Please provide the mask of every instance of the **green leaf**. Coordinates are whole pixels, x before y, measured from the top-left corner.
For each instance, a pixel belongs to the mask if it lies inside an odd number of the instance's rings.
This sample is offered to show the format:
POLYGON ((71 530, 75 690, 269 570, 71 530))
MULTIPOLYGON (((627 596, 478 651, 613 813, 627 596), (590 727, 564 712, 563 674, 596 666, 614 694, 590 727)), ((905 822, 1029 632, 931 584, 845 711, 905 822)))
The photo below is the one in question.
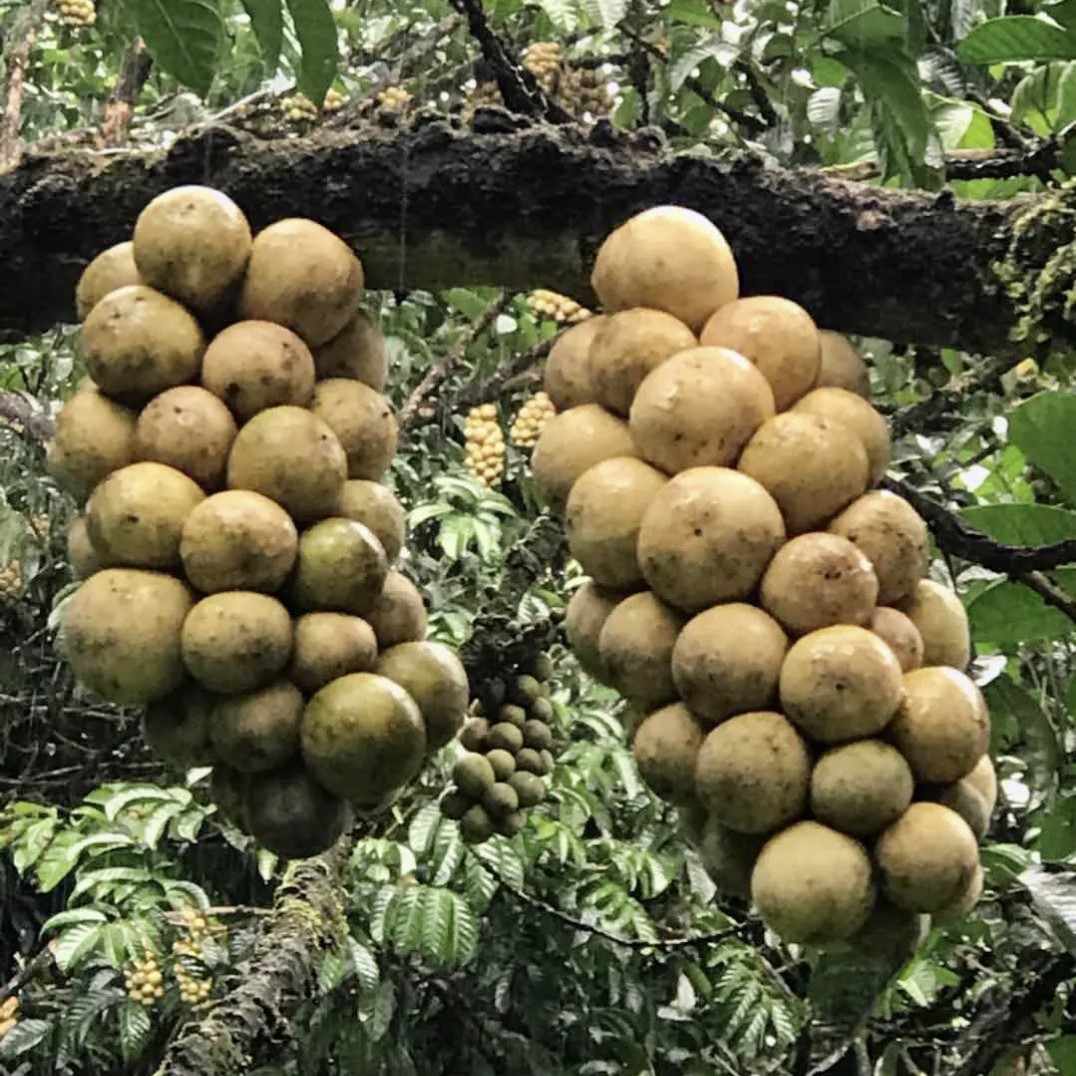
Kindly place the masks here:
POLYGON ((143 1053, 150 1037, 151 1027, 151 1019, 145 1006, 135 1000, 127 999, 119 1008, 120 1045, 124 1060, 129 1064, 135 1062, 143 1053))
POLYGON ((15 1058, 27 1052, 43 1040, 52 1029, 52 1025, 46 1019, 20 1019, 0 1041, 0 1057, 7 1058, 15 1058))
POLYGON ((1060 392, 1042 392, 1025 401, 1013 410, 1009 416, 1008 440, 1017 445, 1031 463, 1049 475, 1058 485, 1071 503, 1076 504, 1076 439, 1072 436, 1076 427, 1076 395, 1060 392))
POLYGON ((592 21, 603 28, 610 29, 616 26, 624 18, 627 8, 627 0, 582 0, 582 7, 592 21))
POLYGON ((114 867, 94 870, 81 875, 73 890, 69 899, 73 900, 84 893, 98 886, 107 888, 122 882, 140 883, 157 882, 152 873, 146 868, 114 867))
POLYGON ((1061 874, 1044 870, 1040 867, 1031 867, 1019 879, 1026 887, 1031 896, 1033 904, 1050 923, 1069 952, 1076 955, 1076 881, 1076 874, 1071 873, 1061 874))
POLYGON ((563 33, 573 33, 578 25, 578 13, 577 8, 573 0, 538 0, 539 5, 556 29, 563 33))
POLYGON ((475 847, 476 855, 485 863, 489 865, 498 880, 502 880, 510 886, 522 889, 525 881, 524 862, 506 837, 496 836, 475 847))
POLYGON ((441 822, 441 816, 439 806, 435 803, 428 803, 415 816, 410 824, 408 832, 408 843, 417 856, 424 856, 429 852, 435 835, 441 822))
POLYGON ((1013 15, 988 20, 972 29, 957 47, 957 54, 964 62, 984 65, 1011 62, 1076 59, 1076 37, 1063 29, 1035 16, 1013 15))
POLYGON ((142 837, 143 842, 151 849, 155 849, 170 821, 185 810, 180 803, 172 802, 159 805, 146 820, 143 828, 142 837))
POLYGON ((221 55, 225 28, 216 0, 129 0, 138 30, 154 60, 161 68, 204 97, 208 93, 221 55))
POLYGON ((672 0, 661 12, 662 18, 669 22, 708 28, 719 28, 721 24, 720 20, 716 18, 704 0, 672 0))
POLYGON ((1022 584, 999 580, 982 589, 968 601, 967 608, 972 638, 977 642, 993 644, 1000 647, 1017 646, 1023 643, 1057 638, 1066 635, 1072 627, 1068 617, 1060 610, 1046 603, 1042 597, 1022 584))
POLYGON ((258 42, 266 68, 274 73, 278 66, 283 37, 283 21, 282 0, 240 0, 251 21, 251 25, 258 42))
POLYGON ((101 923, 81 923, 73 926, 64 931, 51 946, 52 955, 58 967, 66 973, 74 967, 100 940, 103 927, 101 923))
POLYGON ((286 0, 302 53, 298 82, 304 94, 320 107, 336 76, 338 60, 338 41, 336 25, 327 0, 286 0))
POLYGON ((364 990, 369 991, 375 990, 380 980, 380 970, 376 959, 370 950, 365 946, 351 937, 349 944, 351 961, 355 974, 364 990))
POLYGON ((106 915, 98 909, 88 907, 64 910, 46 920, 40 929, 43 934, 61 927, 84 923, 103 923, 107 921, 106 915))
POLYGON ((421 905, 422 927, 422 948, 427 956, 445 966, 454 966, 465 962, 474 954, 478 937, 478 921, 471 907, 458 895, 448 890, 429 887, 425 889, 421 905))
POLYGON ((12 854, 12 860, 18 874, 24 874, 28 868, 34 865, 50 843, 57 825, 57 820, 54 814, 31 824, 22 834, 12 854))
POLYGON ((964 519, 972 526, 1000 542, 1016 546, 1034 546, 1052 544, 1076 537, 1076 512, 1050 506, 1035 504, 999 504, 978 506, 966 509, 962 513, 964 519))
POLYGON ((902 39, 904 34, 904 20, 899 12, 874 0, 831 0, 828 23, 824 33, 847 45, 868 47, 902 39))
POLYGON ((108 820, 114 821, 125 808, 136 803, 147 802, 171 802, 174 798, 169 790, 150 785, 136 785, 123 787, 104 802, 103 809, 108 820))
MULTIPOLYGON (((1051 791, 1056 783, 1058 770, 1063 760, 1063 753, 1051 723, 1033 696, 1007 675, 1002 675, 985 687, 984 694, 992 719, 996 724, 1013 728, 1016 732, 1009 742, 1021 745, 1021 755, 1028 768, 1027 784, 1036 792, 1051 791)), ((996 751, 1004 746, 995 737, 992 746, 996 751)))
POLYGON ((91 834, 79 840, 67 850, 68 855, 76 859, 89 849, 107 850, 109 851, 134 845, 136 841, 128 834, 119 830, 113 831, 91 834))

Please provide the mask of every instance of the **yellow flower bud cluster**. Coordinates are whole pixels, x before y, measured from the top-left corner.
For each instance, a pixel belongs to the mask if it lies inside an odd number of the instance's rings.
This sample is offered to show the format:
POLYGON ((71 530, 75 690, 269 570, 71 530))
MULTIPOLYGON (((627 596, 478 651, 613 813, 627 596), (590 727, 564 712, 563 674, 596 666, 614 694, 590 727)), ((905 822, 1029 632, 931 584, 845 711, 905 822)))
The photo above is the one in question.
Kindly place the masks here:
POLYGON ((498 422, 496 407, 491 402, 472 408, 465 421, 464 431, 466 440, 465 455, 467 468, 485 486, 493 486, 503 475, 505 464, 505 443, 503 434, 498 422))
POLYGON ((532 43, 525 48, 521 57, 522 66, 534 75, 542 89, 549 93, 553 88, 560 68, 562 52, 560 42, 537 41, 532 43))
POLYGON ((204 958, 200 940, 209 931, 209 923, 204 915, 190 908, 186 908, 181 912, 185 926, 185 936, 172 944, 172 952, 175 958, 173 972, 179 991, 181 999, 188 1004, 195 1004, 206 999, 210 994, 213 983, 210 977, 201 978, 192 973, 185 961, 196 962, 199 966, 204 958))
POLYGON ((322 111, 326 113, 333 113, 337 112, 346 104, 347 100, 346 96, 334 88, 330 88, 326 94, 322 106, 322 111))
POLYGON ((579 322, 591 316, 591 312, 569 297, 547 289, 534 289, 527 298, 527 306, 538 317, 548 317, 560 324, 579 322))
POLYGON ((318 109, 310 99, 303 94, 297 93, 281 99, 280 106, 286 119, 291 122, 311 122, 316 120, 318 115, 318 109))
POLYGON ((96 9, 94 0, 57 0, 56 7, 65 25, 74 28, 88 28, 94 26, 96 21, 96 9))
POLYGON ((377 93, 378 104, 383 108, 392 111, 403 111, 408 108, 412 101, 412 95, 403 87, 391 85, 377 93))
POLYGON ((0 567, 0 605, 12 602, 19 598, 23 591, 25 583, 21 562, 17 558, 0 567))
POLYGON ((164 996, 163 977, 155 955, 151 950, 146 949, 144 958, 133 962, 132 966, 124 972, 125 986, 130 997, 147 1007, 154 1005, 156 1000, 164 996))
POLYGON ((559 96, 566 110, 578 117, 589 115, 595 118, 606 115, 609 111, 613 99, 609 85, 598 70, 592 68, 570 67, 563 72, 559 86, 559 96))
POLYGON ((546 424, 556 413, 555 407, 548 395, 543 391, 539 391, 523 404, 514 421, 510 431, 510 439, 516 445, 522 448, 533 448, 546 424))
POLYGON ((0 1042, 7 1035, 18 1022, 20 1013, 20 1005, 18 997, 10 996, 0 1003, 0 1042))

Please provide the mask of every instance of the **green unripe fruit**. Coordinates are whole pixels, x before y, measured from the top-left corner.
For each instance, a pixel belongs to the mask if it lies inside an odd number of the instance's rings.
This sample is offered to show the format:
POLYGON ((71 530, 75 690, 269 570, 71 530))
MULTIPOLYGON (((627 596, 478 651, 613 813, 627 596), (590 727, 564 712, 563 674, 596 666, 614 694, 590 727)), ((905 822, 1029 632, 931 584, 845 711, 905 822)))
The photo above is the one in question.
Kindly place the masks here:
POLYGON ((489 723, 485 718, 477 717, 469 720, 465 723, 459 734, 459 740, 462 746, 469 752, 482 752, 489 730, 489 723))
POLYGON ((503 721, 491 727, 487 742, 490 748, 501 748, 515 754, 523 747, 524 738, 522 730, 513 725, 503 721))
POLYGON ((440 802, 440 809, 443 816, 454 820, 460 820, 472 804, 472 800, 457 789, 446 794, 440 802))
POLYGON ((511 837, 517 834, 522 828, 525 823, 525 814, 521 811, 514 811, 497 819, 495 823, 495 828, 497 833, 507 837, 511 837))
POLYGON ((503 749, 497 748, 490 751, 486 756, 492 767, 497 781, 505 781, 516 771, 516 763, 514 755, 503 749))
POLYGON ((523 731, 525 745, 540 751, 552 747, 552 731, 546 723, 539 720, 531 719, 526 722, 523 731))
POLYGON ((523 707, 513 704, 507 704, 501 707, 499 717, 501 722, 505 722, 517 727, 522 728, 527 718, 527 712, 523 707))
POLYGON ((542 774, 542 760, 538 751, 532 748, 524 748, 516 753, 516 762, 517 772, 522 771, 540 775, 542 774))
POLYGON ((542 698, 535 700, 530 706, 529 711, 531 718, 545 722, 551 722, 554 716, 554 708, 552 702, 547 698, 542 698))
POLYGON ((519 809, 518 795, 515 790, 510 784, 503 782, 497 782, 487 792, 483 799, 482 804, 490 815, 494 817, 501 817, 519 809))
POLYGON ((535 677, 525 674, 515 678, 509 687, 509 695, 513 702, 525 706, 542 696, 542 685, 535 677))
POLYGON ((516 791, 520 808, 527 808, 535 806, 543 801, 546 796, 546 786, 542 779, 536 774, 523 771, 517 771, 508 780, 509 785, 516 791))
POLYGON ((551 774, 555 766, 555 758, 549 749, 541 749, 539 752, 542 766, 541 774, 546 775, 551 774))
POLYGON ((493 825, 489 815, 480 804, 476 804, 467 810, 461 819, 459 825, 461 837, 466 843, 473 844, 481 843, 488 839, 493 833, 493 825))
POLYGON ((469 753, 459 757, 453 768, 452 777, 461 792, 473 800, 480 800, 496 781, 493 767, 484 755, 469 753))

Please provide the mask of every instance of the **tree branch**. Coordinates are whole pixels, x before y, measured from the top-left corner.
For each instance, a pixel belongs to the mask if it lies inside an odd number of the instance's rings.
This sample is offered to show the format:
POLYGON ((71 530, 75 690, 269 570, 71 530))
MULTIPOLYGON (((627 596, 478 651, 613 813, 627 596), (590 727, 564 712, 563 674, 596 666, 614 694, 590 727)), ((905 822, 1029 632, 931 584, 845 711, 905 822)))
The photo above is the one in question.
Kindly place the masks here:
POLYGON ((98 148, 119 146, 125 142, 134 113, 134 107, 152 69, 152 59, 141 37, 136 37, 125 52, 117 79, 109 98, 104 106, 97 140, 98 148))
POLYGON ((71 315, 73 287, 84 264, 104 248, 129 237, 134 220, 149 198, 179 183, 208 183, 226 191, 242 205, 256 229, 283 216, 310 215, 349 239, 363 258, 370 287, 439 289, 448 286, 490 284, 521 291, 539 285, 593 304, 588 279, 594 253, 604 236, 627 216, 649 205, 670 201, 698 210, 721 226, 737 255, 744 293, 779 293, 803 304, 822 325, 840 331, 996 353, 1016 348, 1008 340, 1015 313, 1012 300, 998 289, 991 265, 1008 251, 1012 221, 1026 201, 964 202, 923 194, 861 187, 805 170, 767 169, 751 154, 725 160, 665 153, 654 131, 625 134, 600 124, 591 129, 537 127, 513 134, 479 135, 457 132, 446 123, 432 122, 394 136, 370 131, 321 131, 306 138, 265 142, 218 126, 177 142, 166 152, 101 154, 79 151, 32 159, 0 179, 0 330, 34 331, 71 315))
POLYGON ((0 172, 17 165, 21 155, 20 128, 26 69, 38 30, 44 18, 50 0, 34 0, 21 16, 17 16, 11 31, 11 37, 4 55, 5 69, 2 104, 0 114, 0 172))

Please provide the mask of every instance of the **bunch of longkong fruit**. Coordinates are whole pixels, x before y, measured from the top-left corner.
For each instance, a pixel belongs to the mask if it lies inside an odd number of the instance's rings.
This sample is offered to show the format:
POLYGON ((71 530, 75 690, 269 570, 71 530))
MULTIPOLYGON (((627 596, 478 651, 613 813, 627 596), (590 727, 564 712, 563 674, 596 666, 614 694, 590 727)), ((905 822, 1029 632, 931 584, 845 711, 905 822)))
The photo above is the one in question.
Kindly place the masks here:
POLYGON ((739 297, 738 269, 725 238, 707 218, 681 207, 657 207, 638 214, 607 236, 597 255, 591 282, 605 312, 565 331, 550 353, 544 387, 559 412, 545 427, 533 455, 534 478, 548 504, 563 515, 572 553, 589 577, 571 598, 565 626, 582 667, 629 699, 629 729, 639 770, 653 791, 679 807, 684 827, 722 892, 750 898, 770 928, 785 940, 819 945, 919 933, 926 917, 964 914, 979 899, 983 879, 977 850, 996 800, 995 774, 987 755, 989 719, 983 696, 967 674, 969 639, 965 610, 953 592, 928 579, 928 528, 906 500, 876 487, 887 469, 890 447, 886 422, 871 405, 865 366, 846 338, 819 329, 801 306, 777 296, 739 297))
POLYGON ((75 293, 88 378, 62 407, 48 454, 51 473, 86 507, 69 532, 69 557, 81 584, 62 609, 61 645, 80 684, 115 704, 144 707, 143 734, 154 752, 178 766, 212 765, 211 794, 226 815, 272 850, 289 857, 309 856, 331 845, 353 813, 381 809, 416 775, 431 752, 454 738, 466 715, 469 693, 464 668, 451 650, 426 638, 426 607, 414 585, 393 567, 405 540, 403 508, 381 481, 397 448, 396 420, 382 391, 387 376, 383 338, 358 306, 365 282, 361 263, 341 239, 313 220, 278 220, 254 236, 239 206, 218 190, 186 185, 154 197, 137 218, 132 241, 112 246, 87 265, 75 293))

